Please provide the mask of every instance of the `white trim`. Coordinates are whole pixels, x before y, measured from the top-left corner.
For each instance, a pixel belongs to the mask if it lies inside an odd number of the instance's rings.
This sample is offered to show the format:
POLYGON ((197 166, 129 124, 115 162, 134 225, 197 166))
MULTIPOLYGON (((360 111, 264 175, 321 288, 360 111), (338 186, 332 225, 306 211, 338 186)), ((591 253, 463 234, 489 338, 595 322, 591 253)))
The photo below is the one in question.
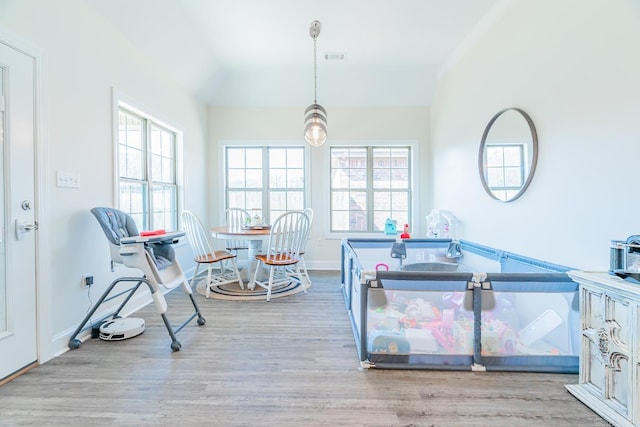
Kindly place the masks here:
POLYGON ((121 107, 146 119, 150 120, 172 132, 176 135, 175 143, 176 179, 177 194, 176 207, 177 214, 176 223, 177 227, 180 228, 180 213, 184 207, 184 167, 183 163, 184 159, 183 146, 184 142, 183 129, 179 124, 168 119, 163 115, 153 109, 125 94, 119 89, 112 87, 112 137, 113 157, 112 161, 113 181, 113 198, 112 205, 119 208, 119 154, 118 125, 119 109, 121 107))
POLYGON ((312 165, 311 158, 313 148, 302 140, 293 140, 289 139, 285 140, 274 139, 262 140, 251 140, 240 139, 236 140, 220 140, 218 144, 218 182, 223 184, 218 195, 218 218, 225 219, 226 180, 225 166, 225 151, 227 147, 240 147, 244 146, 251 147, 304 147, 305 187, 305 197, 304 202, 306 207, 312 207, 311 190, 311 169, 312 165))
POLYGON ((334 271, 340 271, 341 267, 341 260, 337 260, 325 261, 319 260, 317 261, 306 261, 308 271, 309 270, 313 270, 334 271))
POLYGON ((43 50, 25 39, 0 27, 0 42, 11 48, 36 59, 43 59, 45 55, 43 50))
MULTIPOLYGON (((120 105, 133 112, 143 117, 148 118, 174 132, 182 132, 183 126, 167 118, 162 114, 150 107, 132 97, 127 95, 122 91, 115 87, 112 87, 112 99, 115 104, 115 111, 117 112, 120 105)), ((116 130, 117 128, 117 121, 116 123, 116 130)))
POLYGON ((112 158, 111 171, 113 172, 112 181, 113 182, 112 201, 111 205, 115 207, 119 207, 119 175, 120 177, 119 168, 119 161, 118 128, 119 124, 118 120, 119 114, 119 98, 122 96, 117 89, 112 88, 112 106, 111 110, 112 130, 112 158))
POLYGON ((35 197, 34 216, 39 225, 39 231, 35 233, 36 255, 35 265, 36 273, 36 325, 37 359, 39 363, 43 363, 54 357, 51 336, 51 324, 50 320, 52 308, 50 269, 44 267, 51 265, 51 249, 49 235, 50 213, 48 178, 49 174, 48 149, 48 117, 45 113, 48 102, 47 80, 48 62, 45 52, 29 42, 0 28, 0 42, 12 49, 16 50, 34 59, 35 66, 34 75, 34 112, 35 116, 34 125, 34 171, 35 197))
MULTIPOLYGON (((419 213, 419 204, 417 200, 420 194, 420 184, 416 166, 420 155, 419 150, 419 139, 392 139, 384 140, 372 139, 370 140, 333 140, 329 143, 322 146, 323 154, 326 160, 321 163, 326 169, 323 175, 324 179, 323 186, 326 190, 323 195, 323 206, 329 207, 331 194, 330 157, 329 159, 330 147, 349 146, 353 147, 398 146, 407 146, 411 148, 411 176, 409 177, 411 181, 411 212, 412 224, 410 224, 411 230, 422 230, 422 225, 421 216, 419 213)), ((383 238, 388 237, 383 233, 373 233, 369 232, 355 233, 342 233, 330 231, 330 215, 318 215, 314 218, 323 217, 322 231, 325 239, 330 240, 342 239, 346 237, 359 238, 383 238)))
MULTIPOLYGON (((412 219, 411 230, 414 231, 423 229, 422 225, 425 215, 420 214, 418 198, 420 194, 421 188, 417 166, 420 156, 420 144, 418 139, 397 139, 334 140, 319 147, 312 147, 300 140, 280 140, 276 139, 262 140, 245 139, 229 140, 220 140, 217 145, 218 149, 218 175, 217 182, 224 184, 218 195, 218 218, 224 218, 225 200, 225 147, 248 146, 298 146, 305 145, 305 203, 316 212, 311 236, 329 240, 337 240, 346 237, 364 237, 383 238, 387 235, 374 233, 330 233, 330 215, 322 214, 322 210, 330 204, 330 194, 329 147, 342 146, 362 146, 366 147, 375 146, 406 146, 411 147, 411 180, 412 208, 411 215, 412 219), (314 179, 320 174, 321 180, 314 179), (320 171, 314 170, 314 167, 322 169, 320 171), (319 194, 318 198, 314 198, 314 194, 319 194)), ((334 269, 333 265, 322 264, 321 269, 334 269)))
POLYGON ((39 362, 43 363, 53 357, 51 348, 42 349, 41 344, 47 338, 47 342, 51 343, 51 331, 43 335, 44 328, 50 328, 50 320, 53 308, 49 301, 53 300, 52 296, 51 275, 48 267, 51 263, 50 225, 49 176, 50 164, 49 166, 48 117, 45 113, 48 105, 48 88, 47 84, 48 62, 47 58, 43 53, 39 53, 34 56, 36 64, 35 113, 37 117, 36 122, 35 166, 36 198, 36 218, 38 218, 39 229, 47 232, 36 232, 36 286, 38 310, 38 322, 39 362))

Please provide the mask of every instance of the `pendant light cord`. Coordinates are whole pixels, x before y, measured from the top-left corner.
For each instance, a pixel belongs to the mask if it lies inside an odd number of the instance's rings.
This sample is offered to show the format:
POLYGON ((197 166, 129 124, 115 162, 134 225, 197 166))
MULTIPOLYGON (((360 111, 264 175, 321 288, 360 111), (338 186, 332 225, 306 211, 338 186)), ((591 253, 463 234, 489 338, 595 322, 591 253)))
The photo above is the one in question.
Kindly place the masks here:
POLYGON ((316 43, 317 35, 313 37, 314 55, 314 104, 317 104, 317 50, 316 43))

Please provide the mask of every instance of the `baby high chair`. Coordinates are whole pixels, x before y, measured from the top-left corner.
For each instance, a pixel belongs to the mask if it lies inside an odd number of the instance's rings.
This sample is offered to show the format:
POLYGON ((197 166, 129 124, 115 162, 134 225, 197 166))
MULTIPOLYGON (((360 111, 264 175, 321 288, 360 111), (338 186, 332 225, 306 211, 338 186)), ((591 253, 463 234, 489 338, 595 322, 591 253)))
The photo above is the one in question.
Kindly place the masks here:
POLYGON ((197 316, 197 323, 202 326, 207 322, 201 314, 193 295, 192 291, 177 259, 172 245, 178 241, 180 237, 184 236, 185 232, 160 233, 144 236, 140 236, 134 221, 128 214, 113 208, 98 207, 91 210, 101 226, 109 242, 113 268, 113 263, 118 263, 132 268, 136 268, 142 271, 143 277, 122 277, 114 280, 90 311, 71 337, 69 347, 74 350, 82 344, 76 337, 103 302, 108 301, 121 295, 128 294, 115 313, 111 317, 115 319, 120 318, 119 314, 143 282, 148 286, 157 311, 161 316, 172 340, 171 347, 174 352, 180 350, 182 344, 176 339, 176 334, 197 316), (166 315, 167 303, 161 288, 172 289, 180 285, 190 298, 194 308, 195 312, 178 327, 173 328, 166 315), (136 282, 133 287, 110 297, 109 295, 118 283, 122 282, 136 282))

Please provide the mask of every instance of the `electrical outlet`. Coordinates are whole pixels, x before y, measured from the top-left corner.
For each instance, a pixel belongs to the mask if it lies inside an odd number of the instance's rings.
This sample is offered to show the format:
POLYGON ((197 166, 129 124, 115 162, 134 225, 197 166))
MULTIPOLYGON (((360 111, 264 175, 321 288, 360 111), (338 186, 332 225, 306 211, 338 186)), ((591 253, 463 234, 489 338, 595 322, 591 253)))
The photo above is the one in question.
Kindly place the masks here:
POLYGON ((93 284, 94 280, 94 279, 93 275, 89 274, 83 274, 81 277, 81 287, 84 288, 93 284))

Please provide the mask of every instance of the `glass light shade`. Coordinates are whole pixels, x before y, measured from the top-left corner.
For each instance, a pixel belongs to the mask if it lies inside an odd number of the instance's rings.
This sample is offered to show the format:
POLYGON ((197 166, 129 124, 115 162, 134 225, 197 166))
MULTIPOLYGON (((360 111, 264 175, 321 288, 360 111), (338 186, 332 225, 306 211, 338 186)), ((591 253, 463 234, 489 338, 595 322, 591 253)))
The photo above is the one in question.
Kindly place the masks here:
POLYGON ((326 142, 327 138, 327 117, 326 110, 318 104, 311 104, 305 111, 305 118, 304 137, 306 142, 313 146, 320 146, 326 142))

